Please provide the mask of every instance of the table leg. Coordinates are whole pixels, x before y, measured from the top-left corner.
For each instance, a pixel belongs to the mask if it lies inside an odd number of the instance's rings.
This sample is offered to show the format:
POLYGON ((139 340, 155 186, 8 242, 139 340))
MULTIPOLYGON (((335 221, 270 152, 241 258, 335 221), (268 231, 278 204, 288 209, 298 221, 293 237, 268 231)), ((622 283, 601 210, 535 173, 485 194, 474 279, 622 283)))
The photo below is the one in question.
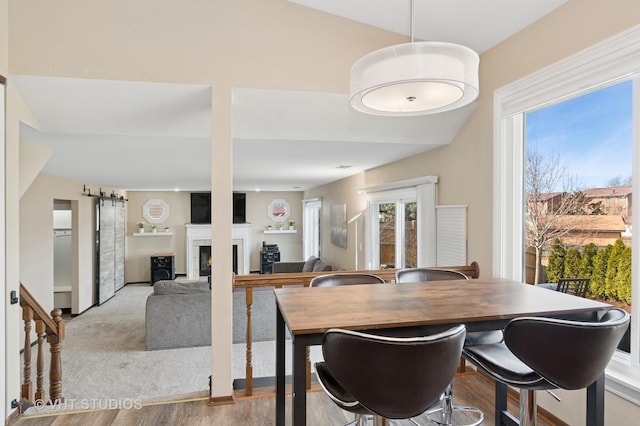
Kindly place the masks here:
POLYGON ((507 410, 507 385, 501 382, 495 381, 495 407, 494 411, 495 419, 495 426, 500 426, 503 424, 502 419, 502 413, 507 410))
POLYGON ((282 315, 279 309, 276 309, 276 391, 276 426, 285 426, 285 323, 282 315))
POLYGON ((604 426, 604 408, 605 376, 603 372, 594 383, 591 384, 587 389, 587 398, 586 421, 587 426, 604 426))
POLYGON ((302 338, 293 336, 292 339, 293 352, 292 356, 293 360, 292 366, 293 394, 293 426, 306 426, 306 345, 302 338))

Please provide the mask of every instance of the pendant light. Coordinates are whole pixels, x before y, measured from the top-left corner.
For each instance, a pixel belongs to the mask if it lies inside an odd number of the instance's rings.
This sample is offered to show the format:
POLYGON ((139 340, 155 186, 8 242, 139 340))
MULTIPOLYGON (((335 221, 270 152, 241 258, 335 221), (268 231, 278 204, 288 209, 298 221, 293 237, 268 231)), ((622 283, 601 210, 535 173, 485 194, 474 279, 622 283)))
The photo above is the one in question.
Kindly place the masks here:
POLYGON ((414 2, 411 0, 411 42, 379 49, 364 56, 351 67, 350 80, 350 91, 351 105, 355 110, 369 114, 385 116, 408 116, 432 114, 459 108, 473 102, 477 97, 479 92, 478 73, 479 57, 477 53, 468 47, 453 43, 439 42, 413 42, 413 28, 414 2))

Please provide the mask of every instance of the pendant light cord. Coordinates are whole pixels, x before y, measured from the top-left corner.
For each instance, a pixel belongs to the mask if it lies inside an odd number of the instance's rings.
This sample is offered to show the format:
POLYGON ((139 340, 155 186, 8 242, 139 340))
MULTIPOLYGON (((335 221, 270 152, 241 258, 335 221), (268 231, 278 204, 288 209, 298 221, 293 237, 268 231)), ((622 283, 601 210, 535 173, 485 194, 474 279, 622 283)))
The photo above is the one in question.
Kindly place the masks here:
POLYGON ((414 41, 414 34, 413 30, 414 24, 414 0, 411 0, 410 3, 410 40, 412 44, 414 41))

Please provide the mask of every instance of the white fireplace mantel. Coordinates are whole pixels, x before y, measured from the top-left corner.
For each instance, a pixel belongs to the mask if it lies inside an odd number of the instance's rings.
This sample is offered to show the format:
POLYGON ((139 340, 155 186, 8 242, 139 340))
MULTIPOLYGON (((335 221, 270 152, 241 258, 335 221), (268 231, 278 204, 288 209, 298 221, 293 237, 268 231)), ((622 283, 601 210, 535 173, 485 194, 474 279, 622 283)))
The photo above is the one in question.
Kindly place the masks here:
MULTIPOLYGON (((186 224, 186 269, 188 279, 193 279, 197 278, 195 271, 196 266, 194 260, 197 255, 193 252, 197 242, 204 240, 211 241, 211 225, 207 224, 186 224)), ((238 243, 238 258, 242 256, 242 260, 238 273, 248 275, 250 268, 250 238, 251 224, 233 224, 232 235, 233 244, 238 243)))

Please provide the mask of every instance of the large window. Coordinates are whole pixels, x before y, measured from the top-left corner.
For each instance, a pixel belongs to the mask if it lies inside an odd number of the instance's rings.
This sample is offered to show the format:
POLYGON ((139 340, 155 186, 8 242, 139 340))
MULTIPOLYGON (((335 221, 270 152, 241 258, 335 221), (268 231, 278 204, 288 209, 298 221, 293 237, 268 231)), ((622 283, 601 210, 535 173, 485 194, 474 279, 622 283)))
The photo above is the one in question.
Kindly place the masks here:
MULTIPOLYGON (((524 195, 526 262, 525 280, 529 283, 556 283, 561 278, 585 278, 589 280, 588 297, 617 305, 631 312, 632 196, 633 80, 624 80, 524 113, 525 145, 524 195)), ((626 341, 620 348, 628 352, 629 348, 626 341)))
MULTIPOLYGON (((640 27, 626 32, 501 89, 495 91, 494 114, 494 204, 493 275, 524 281, 526 265, 525 252, 528 220, 525 207, 532 202, 553 212, 563 197, 554 200, 532 199, 529 194, 526 170, 533 157, 527 155, 526 132, 527 115, 561 104, 578 100, 581 96, 598 94, 608 90, 628 89, 632 121, 631 137, 633 146, 631 177, 628 182, 633 189, 640 188, 639 158, 640 152, 640 140, 638 131, 640 122, 640 27)), ((631 276, 631 295, 632 317, 629 353, 618 352, 607 369, 607 389, 634 400, 640 400, 639 316, 633 312, 633 306, 639 306, 640 282, 637 270, 631 276)), ((601 170, 613 174, 609 180, 619 175, 625 181, 627 177, 623 170, 614 171, 610 161, 601 153, 594 159, 600 158, 601 170)), ((637 238, 633 238, 631 245, 631 265, 640 265, 640 249, 637 238)), ((640 228, 638 218, 631 215, 630 233, 640 228)), ((640 199, 632 197, 632 210, 640 208, 640 199)), ((557 188, 553 192, 564 193, 564 188, 557 188)), ((610 148, 606 153, 615 149, 611 141, 610 148)))

